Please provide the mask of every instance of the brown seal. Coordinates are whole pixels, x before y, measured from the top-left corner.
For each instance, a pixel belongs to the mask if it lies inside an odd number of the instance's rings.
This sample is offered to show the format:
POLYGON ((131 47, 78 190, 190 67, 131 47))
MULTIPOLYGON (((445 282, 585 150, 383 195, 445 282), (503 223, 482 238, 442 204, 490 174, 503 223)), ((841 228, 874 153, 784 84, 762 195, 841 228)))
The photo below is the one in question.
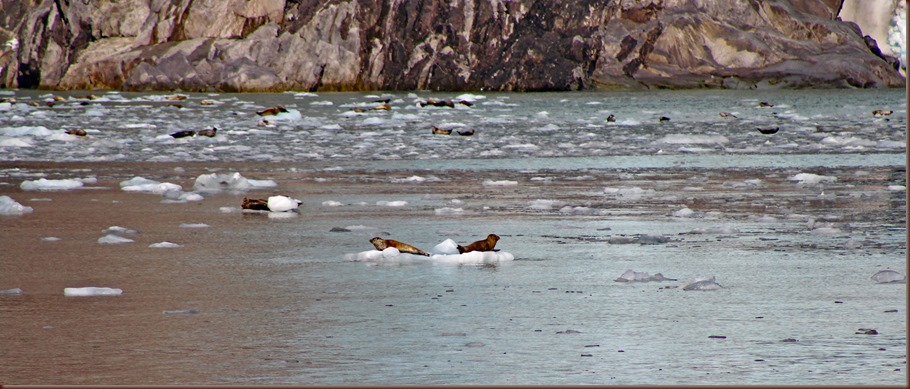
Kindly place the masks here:
POLYGON ((217 131, 217 127, 212 127, 214 128, 199 130, 196 134, 200 136, 215 137, 217 131))
POLYGON ((399 250, 399 252, 426 256, 430 256, 431 255, 411 245, 394 240, 389 240, 383 239, 379 237, 375 237, 369 240, 374 246, 378 250, 383 250, 389 247, 393 247, 399 250))
POLYGON ((173 138, 177 138, 190 137, 195 136, 195 132, 192 130, 182 130, 170 134, 173 138))
POLYGON ((494 248, 497 242, 501 238, 497 235, 493 234, 489 234, 486 239, 474 242, 466 246, 457 245, 458 253, 464 253, 474 251, 495 251, 494 248))
POLYGON ((458 130, 457 133, 458 135, 465 136, 470 136, 474 135, 475 131, 474 129, 469 129, 467 130, 458 130))
POLYGON ((66 134, 78 136, 86 136, 87 134, 86 130, 80 129, 70 129, 65 131, 66 134))
POLYGON ((887 110, 877 109, 879 110, 875 110, 872 112, 873 116, 884 116, 891 115, 893 112, 893 110, 887 110))
POLYGON ((720 117, 724 117, 724 118, 728 117, 737 118, 734 114, 727 112, 721 112, 719 113, 720 117))
POLYGON ((241 206, 242 209, 259 210, 270 211, 267 199, 250 199, 244 196, 241 206))
POLYGON ((280 113, 288 112, 288 110, 282 105, 276 105, 276 106, 257 111, 258 116, 263 116, 276 115, 280 113))
POLYGON ((432 128, 432 132, 433 134, 442 135, 450 135, 452 131, 451 129, 444 129, 434 126, 432 128))

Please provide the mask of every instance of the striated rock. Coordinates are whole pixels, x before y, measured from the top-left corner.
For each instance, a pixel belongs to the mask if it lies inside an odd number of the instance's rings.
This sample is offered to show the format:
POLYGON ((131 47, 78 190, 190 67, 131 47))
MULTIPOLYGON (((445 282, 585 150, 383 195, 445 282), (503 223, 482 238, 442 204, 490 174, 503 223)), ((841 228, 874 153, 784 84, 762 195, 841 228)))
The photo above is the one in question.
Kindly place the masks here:
POLYGON ((218 91, 337 90, 489 90, 522 91, 604 88, 663 88, 864 87, 902 87, 906 81, 895 68, 895 58, 881 53, 873 38, 864 35, 856 24, 838 19, 843 0, 653 0, 463 0, 449 3, 429 0, 389 1, 365 0, 148 0, 94 1, 0 0, 0 79, 0 87, 67 89, 92 89, 218 91))

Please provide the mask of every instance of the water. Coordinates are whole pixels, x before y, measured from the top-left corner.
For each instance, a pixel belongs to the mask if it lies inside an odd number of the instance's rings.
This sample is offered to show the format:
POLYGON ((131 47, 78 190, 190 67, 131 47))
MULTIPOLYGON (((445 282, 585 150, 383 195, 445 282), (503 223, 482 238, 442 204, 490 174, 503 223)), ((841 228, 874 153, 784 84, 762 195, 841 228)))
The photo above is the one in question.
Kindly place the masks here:
POLYGON ((906 284, 875 284, 869 277, 886 267, 906 274, 905 91, 825 91, 682 91, 530 94, 486 93, 463 96, 443 93, 191 94, 181 108, 167 106, 166 94, 102 93, 87 106, 70 99, 50 107, 21 104, 51 98, 45 91, 7 91, 21 103, 0 107, 0 192, 35 210, 22 216, 0 216, 0 290, 22 288, 22 294, 0 295, 4 382, 64 384, 572 384, 661 385, 684 384, 906 385, 906 284), (345 262, 344 255, 369 250, 373 235, 404 241, 427 250, 448 237, 465 244, 491 233, 501 235, 498 249, 514 254, 516 260, 485 266, 440 264, 413 258, 382 262, 345 262), (196 176, 218 172, 277 182, 277 188, 207 194, 199 202, 167 203, 161 195, 120 191, 119 182, 138 176, 179 185, 191 192, 196 176), (280 193, 302 200, 301 212, 284 217, 244 214, 237 209, 243 196, 263 197, 280 193), (87 188, 61 191, 21 191, 22 180, 96 178, 87 188), (259 126, 255 110, 281 103, 291 111, 271 127, 259 126), (121 296, 64 297, 63 287, 122 288, 121 296), (131 243, 104 245, 96 243, 112 225, 136 230, 131 243), (628 269, 661 274, 679 281, 614 283, 628 269), (429 98, 473 99, 472 107, 418 108, 416 101, 429 98), (711 291, 682 291, 678 286, 694 278, 713 276, 723 288, 711 291), (172 131, 218 127, 217 137, 169 138, 172 131), (431 126, 477 130, 472 137, 431 135, 431 126), (791 178, 803 172, 834 178, 833 182, 800 185, 791 178), (380 98, 391 98, 392 111, 352 112, 380 98), (59 135, 70 127, 88 130, 85 139, 59 135), (780 127, 776 135, 759 134, 756 127, 780 127), (175 248, 148 248, 164 240, 182 245, 175 248), (660 236, 656 244, 621 243, 660 236), (894 110, 889 117, 873 117, 874 109, 894 110), (408 203, 398 208, 378 204, 382 201, 408 203), (718 112, 731 112, 739 118, 720 118, 718 112), (873 327, 879 335, 856 334, 873 327))

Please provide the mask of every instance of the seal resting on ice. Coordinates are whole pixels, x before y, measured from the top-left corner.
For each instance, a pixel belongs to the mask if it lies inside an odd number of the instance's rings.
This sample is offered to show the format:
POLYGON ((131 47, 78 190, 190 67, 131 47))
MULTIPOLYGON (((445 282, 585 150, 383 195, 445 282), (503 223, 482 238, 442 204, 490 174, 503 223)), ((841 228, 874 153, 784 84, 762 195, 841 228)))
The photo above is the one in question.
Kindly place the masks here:
POLYGON ((430 256, 430 254, 426 252, 408 244, 394 240, 389 240, 378 237, 375 237, 369 240, 377 250, 381 251, 389 247, 393 247, 399 250, 399 252, 426 256, 430 256))
POLYGON ((452 131, 451 129, 444 129, 434 126, 432 128, 432 132, 433 134, 442 135, 450 135, 452 131))
POLYGON ((280 113, 284 113, 289 111, 282 105, 275 105, 277 106, 267 108, 259 111, 257 111, 257 115, 262 116, 276 115, 280 113))
POLYGON ((181 130, 183 131, 179 131, 169 134, 174 138, 179 138, 195 136, 195 131, 189 130, 181 130))
POLYGON ((483 240, 476 241, 466 246, 457 245, 457 248, 460 254, 473 251, 495 251, 494 248, 497 242, 501 238, 497 235, 493 234, 490 234, 483 240))

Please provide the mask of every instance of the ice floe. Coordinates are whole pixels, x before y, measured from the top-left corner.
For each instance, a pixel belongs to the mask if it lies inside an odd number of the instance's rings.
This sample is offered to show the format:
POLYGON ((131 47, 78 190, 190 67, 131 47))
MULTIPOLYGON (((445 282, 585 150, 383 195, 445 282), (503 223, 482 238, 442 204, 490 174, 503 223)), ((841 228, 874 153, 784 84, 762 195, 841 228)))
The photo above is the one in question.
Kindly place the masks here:
POLYGON ((822 183, 832 183, 837 181, 836 177, 827 176, 819 175, 811 173, 800 173, 795 175, 787 178, 788 180, 807 185, 814 185, 822 183))
POLYGON ((661 273, 657 273, 652 275, 646 272, 638 272, 630 269, 626 271, 619 277, 613 280, 616 282, 649 282, 674 281, 678 280, 664 277, 661 273))
POLYGON ((0 215, 21 215, 33 212, 33 207, 25 206, 19 203, 10 197, 5 195, 0 197, 0 215))
POLYGON ((694 279, 683 285, 681 289, 685 291, 705 291, 721 289, 723 287, 717 283, 715 277, 713 276, 709 278, 705 277, 697 277, 694 279))
POLYGON ((183 223, 179 225, 182 228, 206 228, 211 227, 207 224, 203 223, 183 223))
POLYGON ((194 184, 194 190, 202 192, 237 191, 242 191, 259 188, 270 188, 277 187, 277 183, 272 180, 256 180, 244 178, 238 171, 230 174, 219 174, 215 173, 209 174, 204 174, 197 177, 194 184))
POLYGON ((118 296, 122 294, 122 289, 117 288, 103 287, 68 287, 64 289, 64 296, 118 296))
POLYGON ((282 212, 293 211, 298 209, 301 201, 286 196, 280 195, 275 196, 270 196, 267 201, 267 206, 271 212, 282 212))
POLYGON ((0 290, 0 295, 21 295, 23 292, 21 288, 10 288, 12 289, 8 289, 0 290))
POLYGON ((882 270, 875 273, 871 278, 877 283, 906 283, 906 276, 896 271, 888 269, 889 270, 882 270))
POLYGON ((149 245, 150 248, 175 248, 182 247, 182 245, 166 241, 163 242, 155 243, 149 245))
POLYGON ((450 264, 462 264, 471 265, 494 264, 514 260, 513 254, 503 251, 487 251, 483 252, 477 251, 459 254, 457 248, 457 244, 451 239, 447 239, 436 245, 430 252, 430 257, 399 252, 395 247, 390 247, 383 250, 370 250, 346 254, 342 257, 347 261, 386 264, 427 263, 450 264))
POLYGON ((50 180, 43 178, 31 181, 23 181, 20 185, 20 189, 28 191, 46 191, 67 190, 79 188, 84 185, 83 181, 76 179, 55 179, 50 180))
POLYGON ((182 192, 182 188, 180 185, 166 182, 164 183, 148 179, 140 176, 137 176, 132 179, 120 182, 121 190, 128 192, 142 192, 162 195, 167 192, 172 191, 182 192))
POLYGON ((108 234, 98 239, 98 244, 117 244, 130 243, 134 242, 134 240, 126 238, 113 234, 108 234))

